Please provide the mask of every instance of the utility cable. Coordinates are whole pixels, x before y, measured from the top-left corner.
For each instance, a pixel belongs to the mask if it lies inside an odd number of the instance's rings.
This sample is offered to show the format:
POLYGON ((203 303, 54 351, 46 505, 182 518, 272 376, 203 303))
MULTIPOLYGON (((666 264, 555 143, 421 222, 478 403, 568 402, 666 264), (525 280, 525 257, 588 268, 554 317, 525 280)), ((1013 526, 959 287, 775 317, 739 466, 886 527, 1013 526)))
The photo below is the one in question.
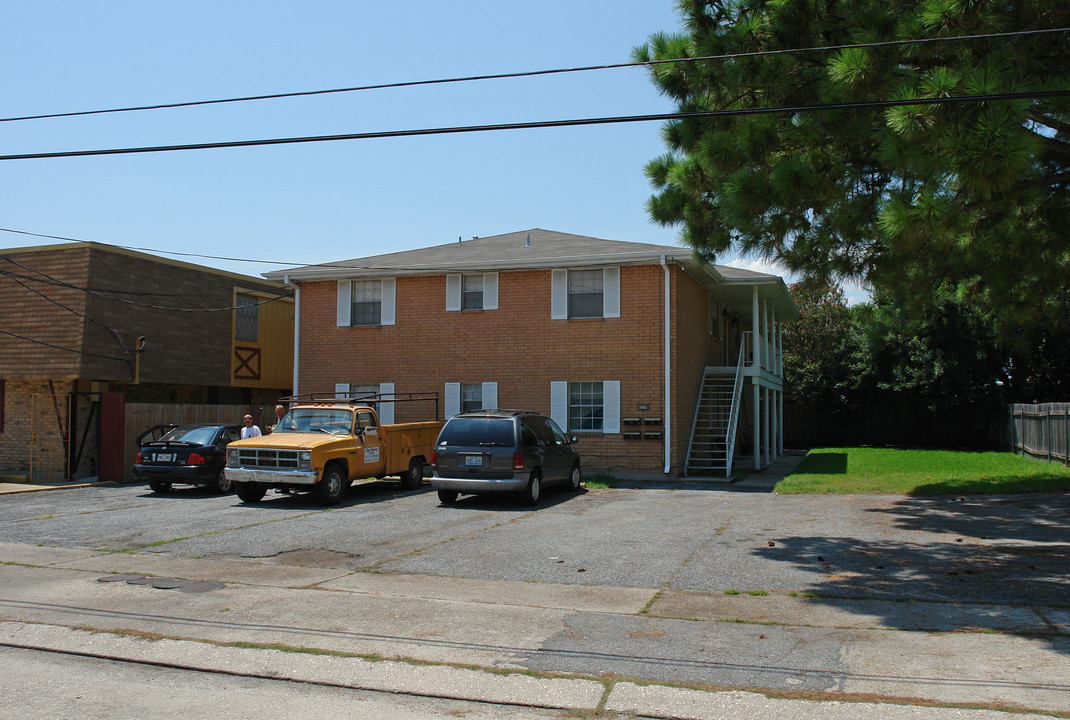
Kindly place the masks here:
POLYGON ((374 84, 340 88, 289 92, 195 101, 164 103, 159 104, 0 118, 0 122, 11 122, 190 107, 358 92, 364 91, 531 77, 614 69, 650 67, 664 64, 712 61, 857 49, 876 48, 937 43, 999 39, 1067 32, 1069 27, 947 37, 911 39, 803 48, 796 48, 657 60, 502 73, 437 79, 374 84))
POLYGON ((30 338, 0 329, 0 334, 12 337, 17 339, 51 348, 85 356, 94 357, 126 363, 130 363, 128 359, 68 348, 43 341, 30 338))
POLYGON ((938 105, 971 102, 986 102, 1024 100, 1069 96, 1070 89, 1057 90, 888 100, 796 106, 783 106, 625 116, 448 127, 267 139, 105 149, 0 155, 0 161, 118 155, 279 145, 456 134, 496 131, 555 128, 660 121, 672 121, 774 114, 794 114, 827 111, 862 109, 884 109, 893 107, 938 105))
MULTIPOLYGON (((271 298, 258 300, 254 303, 245 303, 241 305, 230 305, 222 307, 202 308, 191 308, 164 306, 140 302, 110 295, 105 291, 83 287, 61 280, 41 271, 31 268, 5 256, 0 256, 3 259, 29 272, 37 273, 48 280, 53 285, 75 290, 116 302, 133 306, 151 309, 180 312, 223 312, 236 310, 255 305, 263 305, 289 296, 279 295, 271 298)), ((0 275, 8 275, 10 274, 0 270, 0 275)))

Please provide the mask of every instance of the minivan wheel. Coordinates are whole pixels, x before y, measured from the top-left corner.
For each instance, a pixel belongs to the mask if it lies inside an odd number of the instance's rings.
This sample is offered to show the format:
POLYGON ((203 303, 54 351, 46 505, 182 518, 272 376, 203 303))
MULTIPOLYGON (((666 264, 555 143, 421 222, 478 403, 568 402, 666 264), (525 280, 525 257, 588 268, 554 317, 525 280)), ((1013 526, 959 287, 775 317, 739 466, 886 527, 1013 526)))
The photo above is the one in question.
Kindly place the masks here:
POLYGON ((171 489, 171 483, 156 481, 150 481, 149 485, 153 492, 158 493, 168 493, 171 489))
POLYGON ((570 476, 570 486, 573 491, 579 490, 581 485, 582 477, 579 465, 575 464, 572 469, 570 476))
POLYGON ((449 490, 440 489, 437 492, 439 499, 442 504, 449 505, 455 503, 458 496, 458 492, 449 490))
POLYGON ((522 499, 525 505, 532 506, 538 503, 541 493, 541 480, 539 471, 532 471, 532 473, 526 488, 523 492, 522 499))

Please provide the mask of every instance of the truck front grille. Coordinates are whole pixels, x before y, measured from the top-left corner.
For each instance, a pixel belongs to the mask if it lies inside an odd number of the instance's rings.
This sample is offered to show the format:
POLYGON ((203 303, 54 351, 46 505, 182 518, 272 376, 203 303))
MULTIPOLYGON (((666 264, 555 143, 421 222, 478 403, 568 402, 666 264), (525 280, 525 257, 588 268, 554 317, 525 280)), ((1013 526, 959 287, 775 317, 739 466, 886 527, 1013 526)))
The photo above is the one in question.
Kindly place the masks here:
POLYGON ((297 450, 253 449, 241 448, 239 455, 239 463, 241 467, 272 470, 295 470, 299 468, 297 450))

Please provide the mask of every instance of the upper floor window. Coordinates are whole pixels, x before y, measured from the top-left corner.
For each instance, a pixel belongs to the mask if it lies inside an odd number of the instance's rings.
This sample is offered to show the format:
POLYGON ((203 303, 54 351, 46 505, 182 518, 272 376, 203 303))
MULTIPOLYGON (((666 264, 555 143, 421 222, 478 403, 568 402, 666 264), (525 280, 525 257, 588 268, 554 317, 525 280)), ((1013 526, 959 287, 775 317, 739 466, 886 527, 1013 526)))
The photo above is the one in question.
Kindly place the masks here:
POLYGON ((498 310, 498 273, 494 272, 481 273, 451 274, 446 276, 446 311, 475 310, 498 310))
POLYGON ((484 287, 484 278, 483 274, 467 274, 462 276, 462 309, 466 310, 473 309, 483 309, 484 287))
POLYGON ((620 268, 616 266, 600 268, 556 269, 551 271, 551 318, 557 320, 577 318, 621 318, 621 291, 620 268))
POLYGON ((236 295, 235 324, 235 339, 246 341, 258 341, 259 315, 259 300, 254 296, 247 294, 240 293, 236 295))
POLYGON ((378 280, 352 280, 351 311, 351 325, 380 325, 382 314, 382 283, 378 280))
POLYGON ((603 317, 604 274, 602 269, 594 270, 570 270, 568 278, 568 314, 570 318, 582 318, 603 317))

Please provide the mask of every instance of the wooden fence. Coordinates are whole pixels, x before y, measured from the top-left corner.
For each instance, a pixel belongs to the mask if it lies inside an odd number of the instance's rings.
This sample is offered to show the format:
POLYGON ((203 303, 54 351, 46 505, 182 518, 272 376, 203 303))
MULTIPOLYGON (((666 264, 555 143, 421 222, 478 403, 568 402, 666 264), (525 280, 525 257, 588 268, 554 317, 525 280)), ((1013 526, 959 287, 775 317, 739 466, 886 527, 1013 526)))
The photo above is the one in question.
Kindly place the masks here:
POLYGON ((204 405, 184 404, 128 403, 126 407, 125 452, 128 461, 125 465, 124 481, 129 482, 133 480, 133 468, 139 448, 136 441, 138 435, 153 426, 161 424, 214 423, 241 424, 243 416, 255 409, 245 405, 204 405))
POLYGON ((1016 404, 1010 406, 1010 432, 1012 449, 1017 454, 1038 459, 1060 462, 1070 466, 1070 403, 1049 403, 1040 405, 1016 404))

